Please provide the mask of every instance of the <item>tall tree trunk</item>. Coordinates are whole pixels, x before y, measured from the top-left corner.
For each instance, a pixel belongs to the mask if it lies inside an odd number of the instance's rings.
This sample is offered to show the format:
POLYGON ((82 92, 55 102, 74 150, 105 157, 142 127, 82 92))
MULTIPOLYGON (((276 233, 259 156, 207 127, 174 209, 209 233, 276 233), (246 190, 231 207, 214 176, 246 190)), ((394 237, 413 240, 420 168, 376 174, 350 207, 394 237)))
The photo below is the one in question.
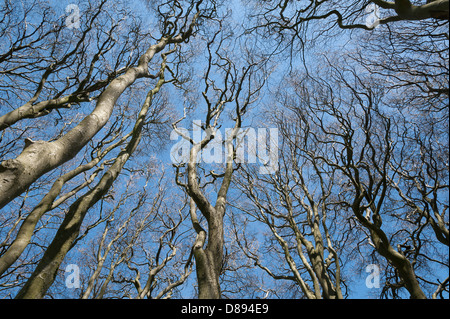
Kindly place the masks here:
POLYGON ((45 174, 73 158, 104 126, 110 118, 116 102, 123 92, 138 79, 144 77, 156 77, 149 74, 148 65, 155 55, 165 49, 169 43, 181 43, 189 38, 192 33, 195 22, 198 17, 197 13, 187 31, 174 37, 163 37, 157 44, 153 45, 140 57, 138 65, 129 69, 122 75, 113 80, 99 97, 95 109, 76 126, 60 138, 52 142, 25 140, 25 146, 21 154, 14 159, 6 160, 0 163, 0 209, 25 191, 32 183, 45 174))
MULTIPOLYGON (((193 146, 190 153, 190 160, 188 164, 188 191, 191 198, 190 203, 191 220, 197 233, 197 238, 194 247, 194 253, 199 291, 199 299, 217 299, 221 298, 220 277, 223 265, 224 231, 223 219, 225 214, 227 192, 229 188, 233 171, 233 163, 234 149, 231 141, 227 141, 227 145, 228 157, 225 172, 221 186, 216 199, 216 205, 212 206, 200 189, 198 184, 196 159, 199 151, 206 146, 213 137, 208 137, 200 143, 193 146), (208 230, 206 231, 201 227, 196 215, 196 205, 207 220, 208 230), (208 240, 206 248, 203 248, 206 239, 206 235, 208 240)), ((235 139, 240 123, 237 123, 235 128, 230 138, 235 139)))
POLYGON ((120 152, 110 169, 104 174, 99 182, 95 187, 72 204, 53 240, 45 252, 41 260, 33 273, 24 286, 17 295, 15 299, 36 299, 43 298, 46 292, 50 287, 56 278, 57 272, 63 260, 75 241, 79 234, 80 228, 88 210, 100 200, 104 196, 105 196, 127 161, 134 152, 140 141, 142 134, 142 129, 146 115, 152 102, 153 97, 160 89, 164 82, 164 77, 165 61, 161 68, 160 79, 154 89, 150 91, 140 112, 133 131, 132 137, 126 148, 120 152))
POLYGON ((222 268, 223 260, 224 235, 223 232, 223 216, 215 216, 208 224, 208 243, 205 249, 202 248, 204 242, 198 241, 194 249, 194 255, 196 263, 196 270, 198 283, 199 295, 198 294, 199 299, 221 299, 221 292, 219 280, 222 268))

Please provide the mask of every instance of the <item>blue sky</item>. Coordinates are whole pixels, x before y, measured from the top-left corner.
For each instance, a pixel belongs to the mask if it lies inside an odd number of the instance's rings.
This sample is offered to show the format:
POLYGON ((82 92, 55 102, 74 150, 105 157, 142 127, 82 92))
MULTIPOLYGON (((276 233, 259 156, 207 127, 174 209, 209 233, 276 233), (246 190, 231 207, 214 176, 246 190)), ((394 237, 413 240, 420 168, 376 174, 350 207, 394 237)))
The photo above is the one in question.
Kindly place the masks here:
MULTIPOLYGON (((284 55, 282 60, 277 62, 275 70, 263 93, 253 109, 246 116, 242 125, 257 128, 264 125, 264 114, 261 114, 260 109, 264 108, 270 112, 270 107, 273 102, 270 97, 277 87, 282 75, 289 71, 296 70, 304 71, 304 64, 299 54, 292 56, 292 60, 284 55)), ((305 52, 305 61, 309 71, 314 72, 316 67, 320 66, 323 62, 322 54, 326 54, 332 58, 338 58, 340 53, 358 48, 358 32, 351 35, 344 34, 330 38, 329 42, 323 41, 305 52), (330 48, 333 48, 333 53, 330 48)), ((361 263, 349 263, 350 270, 346 271, 350 281, 349 285, 350 289, 349 298, 377 298, 382 288, 375 288, 371 289, 366 286, 366 279, 370 275, 365 268, 369 263, 368 261, 362 270, 355 267, 361 267, 361 263)), ((169 139, 170 127, 165 127, 168 135, 164 146, 155 154, 151 154, 152 160, 156 158, 164 166, 167 176, 174 177, 174 172, 170 158, 170 152, 172 148, 181 139, 173 140, 169 139)), ((152 20, 143 8, 145 0, 128 1, 130 9, 151 27, 152 20)), ((185 119, 179 126, 191 130, 193 120, 203 120, 205 103, 201 102, 196 110, 185 119)), ((240 4, 240 0, 233 0, 231 7, 233 13, 232 17, 235 23, 239 24, 245 20, 246 11, 241 9, 244 7, 240 4)), ((185 104, 180 95, 169 100, 177 117, 182 115, 185 104)), ((49 1, 61 18, 66 16, 65 8, 73 2, 69 0, 63 1, 49 1)), ((182 297, 192 297, 195 274, 195 269, 182 290, 182 297)), ((205 71, 200 57, 196 63, 190 66, 196 71, 195 76, 200 80, 205 71)), ((442 267, 442 269, 433 269, 435 276, 444 279, 448 274, 448 268, 442 267)), ((267 230, 263 225, 253 225, 253 230, 263 237, 267 230)), ((214 187, 210 187, 208 194, 214 203, 216 194, 214 187)), ((228 123, 233 124, 230 120, 224 119, 221 131, 224 135, 228 123)), ((239 193, 236 189, 231 189, 229 198, 239 193)), ((380 280, 382 284, 385 275, 381 267, 380 280)), ((72 261, 69 257, 63 264, 63 268, 72 261)), ((243 31, 237 26, 234 31, 239 34, 243 31)), ((173 88, 167 88, 167 92, 172 92, 173 88)), ((92 232, 92 236, 96 234, 100 229, 92 232)), ((45 235, 52 235, 53 230, 45 235)), ((124 186, 117 185, 118 190, 124 186)), ((202 82, 198 83, 200 90, 202 82)), ((263 273, 258 269, 257 272, 263 273)), ((95 209, 99 209, 96 205, 95 209)))

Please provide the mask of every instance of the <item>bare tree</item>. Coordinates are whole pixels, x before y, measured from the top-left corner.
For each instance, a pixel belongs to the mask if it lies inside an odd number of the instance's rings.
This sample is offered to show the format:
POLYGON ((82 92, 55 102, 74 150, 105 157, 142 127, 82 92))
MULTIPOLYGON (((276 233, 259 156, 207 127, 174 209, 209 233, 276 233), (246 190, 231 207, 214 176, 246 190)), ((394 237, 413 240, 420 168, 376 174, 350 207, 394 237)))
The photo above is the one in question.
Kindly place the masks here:
POLYGON ((371 30, 377 25, 389 24, 394 22, 403 21, 410 21, 430 19, 447 20, 449 16, 449 0, 420 1, 420 5, 407 0, 386 1, 382 0, 362 1, 334 1, 328 0, 319 2, 314 1, 276 0, 274 1, 263 1, 265 2, 257 6, 261 8, 254 16, 258 18, 259 22, 254 28, 264 27, 275 32, 282 32, 286 29, 299 34, 305 30, 304 26, 311 25, 313 21, 322 20, 331 20, 330 26, 337 26, 342 29, 360 29, 371 30), (382 12, 377 14, 377 23, 374 25, 367 25, 364 20, 367 15, 367 9, 370 4, 378 5, 382 12))
MULTIPOLYGON (((0 189, 0 209, 13 199, 24 191, 39 177, 73 158, 105 125, 110 118, 117 101, 124 91, 136 81, 141 78, 150 78, 157 79, 160 74, 150 74, 149 64, 156 55, 172 44, 178 44, 188 40, 193 33, 198 19, 202 12, 198 11, 194 13, 192 12, 201 5, 202 1, 191 3, 186 12, 174 14, 177 18, 174 22, 167 12, 163 18, 164 29, 160 39, 156 40, 154 44, 150 45, 137 61, 137 65, 128 67, 122 74, 112 80, 98 97, 94 110, 79 123, 62 136, 51 142, 27 140, 24 150, 15 158, 3 161, 1 165, 0 176, 1 180, 0 189), (176 28, 174 23, 179 24, 176 28)), ((45 73, 41 82, 45 82, 47 76, 45 73)), ((175 10, 179 10, 176 3, 172 6, 175 10)), ((31 104, 35 102, 32 98, 31 104)), ((41 92, 38 88, 37 93, 41 92)))
POLYGON ((195 140, 177 128, 179 124, 187 114, 173 124, 174 130, 191 145, 187 163, 176 165, 177 175, 177 184, 181 186, 190 197, 190 214, 193 227, 197 234, 193 251, 195 259, 198 285, 198 298, 216 299, 221 297, 220 278, 224 264, 224 220, 226 209, 226 200, 234 170, 235 147, 234 142, 243 123, 243 117, 252 103, 257 99, 264 82, 257 73, 261 68, 256 61, 251 61, 240 70, 237 66, 222 48, 227 40, 227 33, 221 34, 223 24, 219 21, 219 29, 207 44, 208 57, 208 67, 204 76, 204 89, 202 93, 206 109, 205 116, 198 129, 205 132, 200 140, 195 140), (218 173, 213 170, 203 174, 203 183, 198 169, 202 166, 198 161, 199 156, 216 137, 223 122, 223 114, 229 104, 234 104, 231 120, 233 127, 226 135, 224 141, 218 141, 225 146, 225 167, 223 173, 218 173), (209 198, 207 191, 208 185, 217 185, 218 189, 216 199, 209 198), (197 213, 197 208, 206 220, 206 230, 202 225, 197 213), (222 79, 216 81, 216 75, 212 72, 223 73, 222 79), (181 180, 183 175, 187 181, 181 180), (217 83, 224 83, 220 87, 217 83))
POLYGON ((284 298, 339 299, 351 297, 356 272, 362 275, 367 264, 379 265, 382 288, 373 293, 382 298, 447 298, 449 292, 448 265, 449 224, 448 137, 448 0, 420 1, 300 1, 290 0, 244 1, 242 11, 232 2, 209 0, 139 1, 80 0, 68 6, 39 0, 4 1, 0 5, 0 272, 0 295, 7 298, 124 298, 147 299, 196 297, 201 298, 284 298), (278 130, 277 161, 268 163, 260 151, 273 152, 272 142, 248 135, 258 127, 278 130), (79 265, 80 288, 67 290, 65 265, 79 265), (255 150, 249 140, 259 144, 255 150))
MULTIPOLYGON (((400 116, 389 114, 385 105, 383 88, 376 85, 368 78, 359 77, 352 68, 345 71, 332 66, 331 73, 335 76, 336 82, 330 79, 296 82, 296 90, 301 103, 294 107, 296 114, 305 120, 311 141, 318 149, 307 152, 309 156, 336 170, 341 178, 332 178, 341 186, 334 203, 351 212, 367 235, 368 242, 388 263, 395 271, 392 284, 387 277, 386 287, 395 289, 406 288, 412 298, 425 298, 424 286, 434 281, 422 278, 419 274, 427 262, 443 265, 445 256, 434 258, 430 251, 440 250, 439 243, 445 238, 446 228, 445 223, 447 207, 442 193, 438 194, 435 188, 434 199, 437 220, 422 222, 422 217, 414 220, 409 217, 408 201, 402 202, 394 195, 395 191, 402 193, 399 180, 407 181, 411 178, 403 174, 399 167, 410 167, 405 156, 403 142, 398 136, 407 136, 408 129, 398 123, 400 116), (434 226, 437 237, 431 239, 425 228, 428 223, 434 226), (409 224, 396 229, 393 224, 397 218, 409 224), (440 220, 442 228, 436 227, 440 220)), ((439 178, 432 185, 444 189, 448 188, 445 183, 446 174, 432 173, 428 168, 428 175, 439 178)), ((407 139, 414 145, 420 145, 421 152, 434 152, 430 145, 425 146, 420 139, 407 139)), ((405 185, 405 192, 410 193, 410 187, 405 185)), ((448 245, 444 240, 443 244, 448 245)))
POLYGON ((309 124, 304 122, 304 118, 294 118, 290 115, 276 112, 274 122, 282 136, 280 151, 279 169, 274 175, 261 175, 253 168, 242 169, 240 176, 235 179, 240 189, 249 200, 249 204, 238 202, 237 208, 249 214, 251 218, 265 224, 276 242, 279 246, 279 250, 274 250, 273 242, 267 242, 271 247, 264 248, 271 255, 276 253, 284 257, 284 262, 274 264, 275 256, 269 259, 267 254, 258 253, 263 247, 255 250, 244 234, 236 233, 236 239, 248 258, 252 259, 256 265, 276 280, 291 281, 297 285, 305 298, 312 299, 328 299, 343 298, 341 268, 338 245, 344 244, 335 240, 334 230, 337 219, 331 208, 333 200, 335 174, 333 168, 328 168, 321 160, 308 156, 315 146, 309 142, 309 124))
POLYGON ((104 298, 110 295, 115 296, 116 291, 128 292, 123 297, 142 299, 147 298, 168 298, 173 294, 173 290, 184 282, 192 271, 192 253, 187 248, 187 260, 181 262, 184 266, 177 278, 175 274, 163 274, 165 269, 183 249, 180 244, 180 239, 177 235, 181 224, 185 219, 182 212, 186 205, 180 207, 176 214, 170 213, 176 203, 166 201, 168 187, 164 185, 164 173, 154 184, 160 186, 150 203, 149 196, 151 192, 147 191, 148 183, 143 191, 138 196, 136 206, 127 213, 120 213, 125 202, 129 201, 128 197, 135 195, 129 192, 124 192, 125 198, 121 198, 118 204, 110 213, 101 236, 95 239, 93 265, 91 274, 84 288, 81 298, 86 299, 91 297, 97 299, 104 298), (145 238, 151 234, 158 236, 157 245, 152 247, 153 242, 148 242, 145 238), (109 266, 105 267, 106 261, 110 262, 109 266), (119 210, 119 217, 114 215, 119 210), (147 263, 140 261, 147 259, 147 263), (120 222, 115 219, 120 218, 120 222), (147 278, 143 278, 144 273, 147 278))
POLYGON ((159 91, 164 82, 164 73, 165 63, 163 63, 159 81, 154 89, 149 92, 132 132, 131 138, 125 149, 121 151, 111 166, 102 177, 97 185, 72 204, 54 239, 47 249, 45 253, 34 272, 17 296, 17 298, 42 298, 46 291, 53 282, 59 266, 78 235, 83 220, 88 210, 92 206, 105 195, 125 164, 136 148, 139 142, 145 117, 152 103, 153 96, 159 91))
MULTIPOLYGON (((54 141, 38 142, 27 140, 26 147, 17 158, 2 162, 2 186, 3 205, 7 204, 15 197, 19 195, 38 178, 76 156, 82 148, 93 141, 94 135, 108 123, 119 98, 138 78, 147 78, 153 87, 148 93, 130 132, 121 136, 124 129, 124 113, 120 114, 121 119, 111 125, 109 131, 92 151, 92 157, 89 162, 65 174, 56 181, 50 191, 26 218, 20 228, 15 240, 9 245, 12 232, 8 234, 4 244, 7 248, 2 257, 2 274, 6 271, 19 257, 29 243, 37 224, 45 213, 54 208, 87 186, 90 188, 87 193, 78 197, 69 207, 53 240, 45 251, 32 275, 16 297, 21 298, 42 298, 55 279, 58 269, 68 252, 78 241, 79 233, 88 210, 105 197, 127 162, 137 148, 148 127, 157 122, 161 112, 161 104, 152 105, 155 97, 165 83, 165 73, 167 69, 167 57, 177 51, 179 44, 187 41, 195 33, 199 19, 206 19, 214 10, 214 4, 201 7, 203 1, 187 3, 184 9, 180 3, 163 3, 157 6, 157 11, 160 15, 160 26, 161 36, 154 40, 155 44, 149 45, 139 57, 134 60, 137 64, 133 66, 129 65, 119 74, 115 73, 96 99, 96 106, 92 112, 80 122, 66 132, 62 132, 54 141), (108 153, 114 153, 113 158, 106 161, 86 181, 55 201, 60 194, 63 186, 69 181, 95 167, 108 153), (149 63, 160 54, 161 59, 154 64, 160 65, 157 75, 150 75, 149 63), (90 185, 104 169, 103 174, 94 186, 90 185), (121 145, 126 145, 118 153, 117 150, 121 145)), ((92 20, 74 50, 67 57, 57 61, 62 65, 77 53, 77 47, 84 53, 86 42, 85 38, 107 1, 102 1, 93 11, 92 20)), ((114 42, 111 33, 92 62, 90 73, 96 68, 95 63, 104 52, 104 47, 108 47, 109 41, 114 42)), ((26 32, 21 41, 34 41, 26 32)), ((40 87, 46 83, 50 70, 40 82, 40 87)), ((32 99, 25 108, 32 108, 37 99, 32 99)), ((39 37, 36 41, 49 41, 53 38, 39 37)), ((8 60, 11 55, 5 55, 5 61, 14 61, 14 56, 8 60)), ((34 42, 23 48, 34 49, 34 42)), ((147 296, 149 292, 147 287, 141 296, 147 296)), ((13 230, 23 218, 21 216, 14 225, 13 230)), ((15 114, 24 114, 21 108, 15 114)), ((13 124, 15 120, 7 123, 5 127, 13 124)), ((38 88, 37 98, 43 88, 38 88)), ((119 24, 112 25, 112 32, 119 24)), ((125 41, 124 49, 130 49, 125 41)), ((69 87, 57 94, 62 95, 69 87)), ((12 113, 5 116, 11 120, 12 113)), ((98 31, 101 35, 103 30, 98 27, 98 31)), ((79 68, 86 71, 80 63, 79 68)), ((97 85, 96 90, 103 88, 97 85)), ((86 85, 87 77, 82 86, 86 85)))

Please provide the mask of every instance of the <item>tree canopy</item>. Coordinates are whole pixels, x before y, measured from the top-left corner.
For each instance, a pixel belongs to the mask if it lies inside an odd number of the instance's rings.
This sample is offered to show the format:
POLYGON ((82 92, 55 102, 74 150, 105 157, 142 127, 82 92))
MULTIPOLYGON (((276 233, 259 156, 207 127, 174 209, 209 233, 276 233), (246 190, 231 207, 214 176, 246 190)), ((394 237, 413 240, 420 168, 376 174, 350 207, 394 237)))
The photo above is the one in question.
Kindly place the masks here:
POLYGON ((449 272, 449 4, 448 0, 343 1, 255 0, 169 0, 145 1, 76 0, 66 3, 40 0, 2 1, 0 17, 0 297, 23 299, 58 298, 102 299, 225 298, 339 299, 354 298, 449 298, 449 272))

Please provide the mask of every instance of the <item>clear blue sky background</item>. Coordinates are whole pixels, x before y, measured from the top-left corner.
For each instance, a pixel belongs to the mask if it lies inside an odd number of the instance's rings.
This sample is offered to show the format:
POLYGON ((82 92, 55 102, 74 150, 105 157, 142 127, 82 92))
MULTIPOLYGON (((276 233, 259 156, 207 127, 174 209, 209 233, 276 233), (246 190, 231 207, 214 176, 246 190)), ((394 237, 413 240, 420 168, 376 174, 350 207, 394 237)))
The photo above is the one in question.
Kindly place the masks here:
MULTIPOLYGON (((310 54, 306 53, 306 62, 313 66, 318 61, 320 53, 326 51, 329 47, 333 47, 338 52, 357 45, 358 39, 346 36, 343 31, 343 36, 339 38, 334 38, 330 40, 332 44, 328 43, 322 43, 310 50, 310 54)), ((379 288, 370 289, 366 287, 366 279, 369 274, 363 269, 355 269, 351 284, 349 284, 350 290, 349 298, 358 298, 365 299, 378 297, 381 289, 379 288)), ((151 19, 142 8, 144 5, 145 0, 133 0, 128 1, 130 8, 135 12, 136 16, 140 16, 143 20, 150 22, 151 19)), ((246 12, 242 8, 244 7, 240 4, 240 0, 232 0, 233 19, 239 24, 244 21, 246 12)), ((167 146, 158 156, 159 159, 167 164, 167 173, 172 174, 169 154, 171 147, 178 141, 172 141, 167 137, 167 146)), ((193 293, 192 286, 195 280, 195 270, 187 282, 182 289, 184 298, 192 297, 193 293)), ((294 69, 303 69, 303 64, 298 57, 294 57, 292 61, 287 60, 285 65, 280 66, 283 72, 291 66, 294 69), (292 65, 288 63, 292 62, 292 65)), ((73 1, 68 0, 63 1, 48 1, 54 6, 56 11, 61 13, 61 17, 65 15, 64 8, 73 1)), ((436 277, 445 278, 448 274, 445 269, 435 269, 436 273, 436 277)), ((274 80, 268 83, 268 90, 272 89, 271 85, 276 85, 276 80, 280 78, 275 75, 274 80)), ((183 106, 181 103, 175 107, 181 116, 183 111, 183 106)), ((192 122, 185 122, 185 128, 191 129, 192 122)), ((381 268, 380 279, 381 285, 383 282, 384 274, 381 268)), ((268 103, 268 100, 261 100, 258 104, 263 105, 268 103)), ((260 231, 263 232, 263 225, 260 231)), ((251 122, 253 120, 249 119, 247 121, 251 122)))

